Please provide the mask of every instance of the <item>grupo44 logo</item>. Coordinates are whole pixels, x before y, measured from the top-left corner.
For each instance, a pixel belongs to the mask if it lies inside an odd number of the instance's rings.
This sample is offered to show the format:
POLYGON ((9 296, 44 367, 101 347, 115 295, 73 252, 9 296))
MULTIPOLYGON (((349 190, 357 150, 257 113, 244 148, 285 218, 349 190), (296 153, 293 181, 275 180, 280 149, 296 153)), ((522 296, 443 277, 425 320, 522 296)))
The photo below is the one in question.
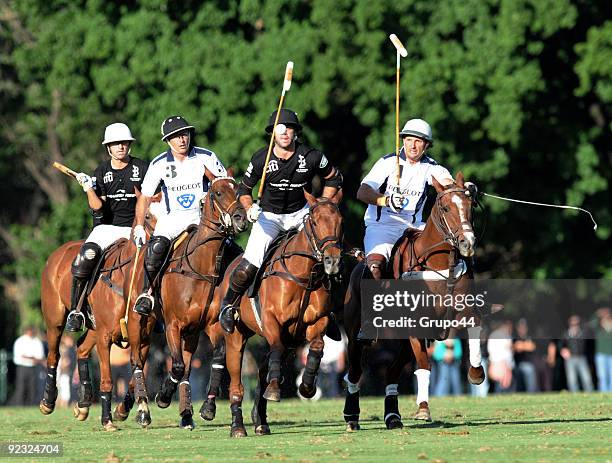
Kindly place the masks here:
POLYGON ((184 194, 177 197, 177 199, 178 203, 184 208, 186 209, 190 207, 193 203, 195 199, 195 195, 193 194, 184 194))

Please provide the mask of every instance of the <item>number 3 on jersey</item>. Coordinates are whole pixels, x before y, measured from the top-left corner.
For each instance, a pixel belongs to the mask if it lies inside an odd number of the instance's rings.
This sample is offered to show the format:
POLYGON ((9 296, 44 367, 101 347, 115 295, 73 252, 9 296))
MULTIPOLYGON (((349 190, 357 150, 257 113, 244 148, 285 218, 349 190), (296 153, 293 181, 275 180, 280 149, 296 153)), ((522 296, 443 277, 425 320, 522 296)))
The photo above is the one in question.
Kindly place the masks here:
POLYGON ((174 165, 167 165, 166 168, 167 172, 166 173, 166 178, 175 178, 177 175, 176 170, 176 166, 174 165))

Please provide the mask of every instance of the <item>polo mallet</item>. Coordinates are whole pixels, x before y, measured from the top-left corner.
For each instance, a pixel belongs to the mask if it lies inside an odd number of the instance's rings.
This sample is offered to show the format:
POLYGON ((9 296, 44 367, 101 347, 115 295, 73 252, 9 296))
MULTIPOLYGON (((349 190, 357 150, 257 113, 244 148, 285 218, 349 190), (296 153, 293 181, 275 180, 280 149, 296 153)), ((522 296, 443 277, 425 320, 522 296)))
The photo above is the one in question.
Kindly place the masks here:
POLYGON ((274 143, 276 126, 277 126, 281 110, 284 100, 285 94, 291 87, 293 67, 294 63, 290 60, 287 64, 285 74, 282 92, 276 114, 275 120, 273 126, 270 140, 261 180, 258 192, 258 202, 262 195, 269 161, 269 160, 274 143))
POLYGON ((53 162, 53 167, 54 167, 63 173, 71 177, 76 179, 76 178, 78 174, 74 171, 66 166, 58 162, 53 162))
POLYGON ((129 310, 131 299, 131 294, 137 267, 141 246, 137 246, 136 251, 128 292, 125 313, 124 317, 120 319, 120 327, 122 336, 124 340, 128 340, 127 323, 129 310))
POLYGON ((399 146, 399 109, 400 87, 400 61, 401 57, 407 57, 407 51, 399 39, 395 34, 391 34, 389 37, 396 49, 396 122, 395 126, 396 130, 395 132, 396 152, 396 166, 397 170, 396 174, 396 178, 398 189, 400 184, 400 169, 399 146))

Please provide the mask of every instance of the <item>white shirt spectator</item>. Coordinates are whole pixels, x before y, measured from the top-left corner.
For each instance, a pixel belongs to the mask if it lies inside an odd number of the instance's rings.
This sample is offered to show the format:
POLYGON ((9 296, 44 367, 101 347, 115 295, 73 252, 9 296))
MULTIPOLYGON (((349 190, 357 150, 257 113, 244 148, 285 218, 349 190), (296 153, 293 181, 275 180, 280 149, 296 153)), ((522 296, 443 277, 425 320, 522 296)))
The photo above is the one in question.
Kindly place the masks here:
POLYGON ((44 347, 42 342, 36 335, 32 336, 25 334, 16 339, 13 348, 13 361, 15 365, 27 367, 31 367, 35 366, 37 360, 42 360, 45 358, 44 353, 44 347))

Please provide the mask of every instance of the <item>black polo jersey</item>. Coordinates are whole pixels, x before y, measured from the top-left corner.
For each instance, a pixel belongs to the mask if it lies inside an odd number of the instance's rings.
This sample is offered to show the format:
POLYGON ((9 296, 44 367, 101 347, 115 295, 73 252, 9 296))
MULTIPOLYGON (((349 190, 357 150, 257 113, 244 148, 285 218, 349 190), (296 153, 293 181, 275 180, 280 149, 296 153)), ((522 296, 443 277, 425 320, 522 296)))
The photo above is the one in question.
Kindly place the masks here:
MULTIPOLYGON (((334 168, 322 152, 296 141, 296 150, 288 160, 280 159, 272 151, 268 165, 263 195, 260 201, 260 205, 264 211, 280 214, 293 213, 303 208, 306 203, 303 192, 304 187, 310 191, 312 179, 317 175, 323 178, 328 176, 334 168)), ((267 152, 267 148, 263 148, 254 154, 242 180, 238 191, 238 195, 250 194, 253 188, 262 177, 267 152)))
POLYGON ((94 171, 95 191, 99 198, 106 197, 103 201, 103 218, 94 220, 94 227, 100 224, 104 224, 120 226, 132 226, 135 215, 136 198, 135 187, 141 190, 141 185, 148 168, 149 163, 137 158, 131 157, 128 163, 123 169, 112 169, 110 158, 104 162, 94 171))

